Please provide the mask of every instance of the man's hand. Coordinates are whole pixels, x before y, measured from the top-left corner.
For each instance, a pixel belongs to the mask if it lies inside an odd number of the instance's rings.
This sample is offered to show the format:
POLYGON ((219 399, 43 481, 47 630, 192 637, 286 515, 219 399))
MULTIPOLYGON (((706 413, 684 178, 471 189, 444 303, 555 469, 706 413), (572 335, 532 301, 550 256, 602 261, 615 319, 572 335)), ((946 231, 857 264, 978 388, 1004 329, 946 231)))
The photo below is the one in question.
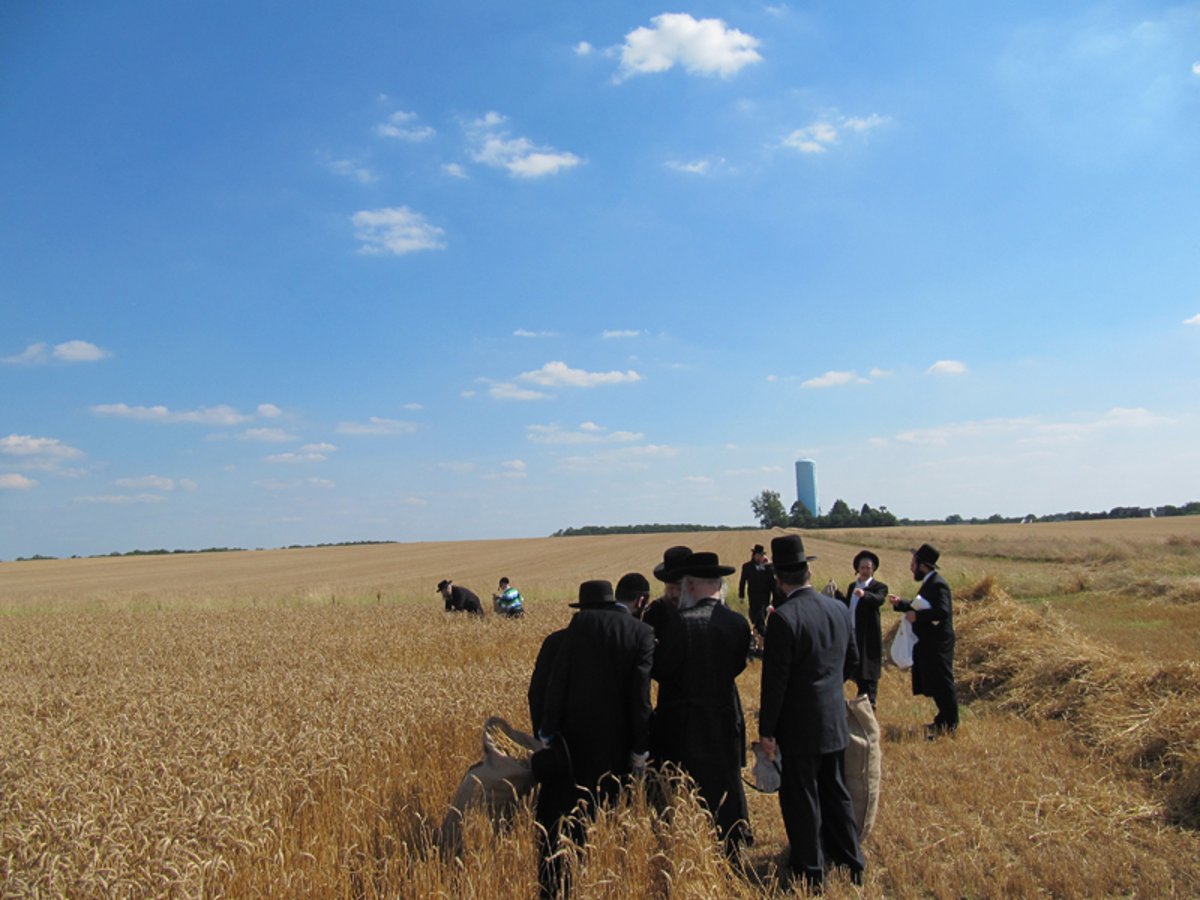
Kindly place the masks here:
POLYGON ((889 594, 887 597, 887 601, 894 607, 902 602, 902 598, 895 594, 889 594))
POLYGON ((766 754, 769 761, 774 762, 778 754, 778 747, 776 739, 772 737, 768 737, 760 736, 759 743, 763 750, 766 754))
POLYGON ((916 623, 917 619, 915 611, 909 611, 905 613, 905 619, 910 623, 916 623))
POLYGON ((865 596, 865 591, 861 588, 857 587, 852 591, 852 596, 855 596, 861 598, 865 596))

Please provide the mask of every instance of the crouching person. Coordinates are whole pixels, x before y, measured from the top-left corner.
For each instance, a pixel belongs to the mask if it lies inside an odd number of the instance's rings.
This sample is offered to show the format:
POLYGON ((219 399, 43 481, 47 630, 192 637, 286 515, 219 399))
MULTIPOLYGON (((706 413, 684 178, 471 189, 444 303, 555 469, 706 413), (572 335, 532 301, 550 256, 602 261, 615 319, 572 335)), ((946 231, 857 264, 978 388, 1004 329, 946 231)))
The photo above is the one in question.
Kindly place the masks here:
POLYGON ((617 604, 609 581, 587 581, 580 584, 576 614, 557 640, 550 675, 544 687, 538 733, 550 746, 535 757, 533 766, 541 784, 536 812, 539 829, 539 881, 542 898, 569 893, 568 871, 557 852, 563 833, 582 843, 582 817, 593 813, 596 804, 615 801, 624 776, 643 770, 648 756, 651 708, 649 683, 655 632, 617 604))

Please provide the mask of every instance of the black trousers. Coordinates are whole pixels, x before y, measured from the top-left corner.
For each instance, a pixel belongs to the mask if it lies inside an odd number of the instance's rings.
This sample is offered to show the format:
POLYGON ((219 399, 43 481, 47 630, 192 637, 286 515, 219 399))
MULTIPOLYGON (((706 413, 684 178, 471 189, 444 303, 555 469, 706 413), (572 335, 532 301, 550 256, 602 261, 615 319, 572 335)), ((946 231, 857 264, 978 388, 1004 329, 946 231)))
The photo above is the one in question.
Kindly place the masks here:
POLYGON ((950 731, 955 731, 959 723, 959 715, 956 685, 954 681, 950 680, 939 683, 931 689, 930 695, 936 704, 938 711, 933 723, 939 729, 950 731))
POLYGON ((787 747, 781 747, 783 759, 781 785, 779 793, 781 810, 790 846, 790 863, 794 877, 802 876, 812 888, 823 883, 825 864, 845 866, 857 881, 866 864, 860 850, 851 797, 844 783, 844 751, 812 756, 787 752, 787 747))

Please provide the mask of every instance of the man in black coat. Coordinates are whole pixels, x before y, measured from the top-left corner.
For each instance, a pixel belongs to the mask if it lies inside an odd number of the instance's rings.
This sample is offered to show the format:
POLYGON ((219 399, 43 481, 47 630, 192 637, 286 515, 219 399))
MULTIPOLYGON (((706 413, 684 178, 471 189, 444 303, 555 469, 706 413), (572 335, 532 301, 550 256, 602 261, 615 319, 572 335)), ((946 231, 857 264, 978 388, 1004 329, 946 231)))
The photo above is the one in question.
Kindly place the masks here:
POLYGON ((736 571, 733 566, 722 566, 716 553, 696 552, 680 563, 675 571, 682 579, 678 612, 660 634, 654 676, 660 684, 654 725, 660 740, 660 762, 675 764, 695 780, 702 800, 713 816, 726 852, 734 856, 739 846, 752 841, 741 771, 745 758, 745 724, 735 679, 745 668, 752 633, 745 618, 722 604, 723 577, 736 571))
POLYGON ((880 610, 888 595, 888 586, 873 577, 879 566, 879 557, 865 548, 854 557, 853 565, 857 579, 847 587, 846 593, 836 592, 836 597, 847 605, 851 612, 858 663, 853 675, 860 696, 867 695, 873 708, 876 706, 878 685, 881 674, 883 653, 880 610))
POLYGON ((922 584, 916 599, 907 601, 894 594, 887 597, 896 611, 903 612, 911 624, 917 641, 913 648, 912 694, 930 696, 934 701, 938 710, 934 721, 925 727, 930 739, 956 731, 959 720, 957 695, 953 669, 956 637, 953 627, 952 594, 950 586, 936 569, 940 554, 936 548, 927 543, 912 551, 910 567, 914 580, 922 584))
POLYGON ((852 801, 844 780, 844 750, 850 741, 843 687, 857 661, 849 609, 834 598, 814 591, 803 542, 797 534, 772 539, 772 549, 778 585, 786 598, 768 618, 761 685, 760 744, 770 757, 782 754, 780 805, 790 846, 790 864, 794 878, 802 876, 810 888, 818 891, 823 882, 826 857, 831 864, 846 867, 855 883, 860 883, 865 863, 860 851, 852 801))
POLYGON ((617 604, 609 581, 587 581, 580 585, 578 603, 571 605, 578 610, 552 652, 554 659, 537 730, 541 738, 564 748, 571 768, 570 778, 540 785, 536 816, 546 835, 541 842, 539 877, 544 897, 558 892, 563 874, 555 856, 564 819, 580 801, 590 801, 587 806, 616 799, 621 777, 644 770, 648 756, 651 709, 649 682, 654 650, 654 631, 617 604))
POLYGON ((752 549, 751 559, 742 565, 738 588, 738 599, 746 599, 748 594, 748 606, 751 623, 760 639, 765 635, 767 610, 776 600, 774 571, 767 559, 764 547, 757 543, 752 549))
POLYGON ((467 588, 455 585, 448 579, 443 579, 437 586, 436 591, 442 594, 444 599, 446 612, 456 612, 461 611, 480 616, 484 615, 483 608, 478 596, 467 588))

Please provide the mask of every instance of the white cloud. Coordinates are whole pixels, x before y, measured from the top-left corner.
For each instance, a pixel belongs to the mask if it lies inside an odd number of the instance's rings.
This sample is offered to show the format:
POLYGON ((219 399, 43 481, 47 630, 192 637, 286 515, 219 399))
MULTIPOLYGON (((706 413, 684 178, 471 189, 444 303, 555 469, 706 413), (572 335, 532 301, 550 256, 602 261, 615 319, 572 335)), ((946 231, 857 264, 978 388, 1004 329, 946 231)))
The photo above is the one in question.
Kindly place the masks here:
POLYGON ((868 374, 870 378, 877 379, 888 378, 894 375, 892 371, 876 368, 872 368, 868 374))
MULTIPOLYGON (((1144 408, 1127 408, 1115 407, 1100 415, 1081 415, 1069 421, 1049 422, 1037 417, 994 418, 969 421, 907 431, 895 435, 896 440, 905 443, 924 445, 944 445, 972 440, 994 441, 1004 437, 1010 437, 1020 444, 1060 444, 1080 440, 1099 433, 1118 431, 1140 430, 1178 425, 1179 420, 1154 413, 1144 408)), ((876 438, 875 442, 881 446, 887 443, 886 439, 876 438)))
POLYGON ((26 459, 36 459, 56 461, 81 458, 85 455, 82 451, 63 443, 59 439, 36 437, 25 435, 12 434, 0 439, 0 454, 26 459))
POLYGON ((523 373, 518 376, 521 380, 528 381, 546 387, 564 386, 588 388, 600 385, 640 382, 641 377, 637 372, 630 370, 625 372, 613 371, 604 373, 587 371, 571 368, 561 361, 552 361, 547 363, 539 370, 523 373))
POLYGON ((424 409, 423 404, 416 402, 410 402, 408 403, 402 404, 401 408, 406 410, 415 411, 419 411, 424 409))
POLYGON ((73 502, 89 504, 126 506, 131 505, 165 502, 166 498, 160 494, 149 494, 144 493, 135 495, 120 495, 84 496, 73 498, 73 502))
POLYGON ((498 113, 490 112, 468 124, 467 133, 473 147, 471 154, 474 161, 490 166, 504 169, 517 178, 533 179, 551 175, 575 167, 584 161, 571 152, 561 152, 549 147, 536 145, 526 137, 511 137, 503 127, 507 119, 498 113))
POLYGON ((362 184, 369 184, 377 181, 378 177, 367 167, 349 160, 334 160, 327 163, 328 168, 334 173, 341 176, 350 178, 362 184))
POLYGON ((290 464, 314 462, 325 462, 328 458, 328 454, 337 451, 336 445, 326 443, 305 444, 298 452, 290 452, 269 455, 264 458, 268 462, 290 464))
POLYGON ((555 425, 529 425, 526 429, 527 439, 535 443, 561 445, 570 445, 608 443, 622 443, 635 442, 644 439, 644 434, 627 431, 618 431, 610 432, 605 428, 590 422, 584 422, 577 431, 566 431, 555 425))
POLYGON ((853 371, 827 371, 824 375, 803 381, 801 385, 802 388, 824 388, 840 386, 851 384, 864 384, 869 383, 868 379, 862 378, 853 371))
POLYGON ((459 179, 467 179, 469 176, 463 165, 456 163, 446 163, 441 166, 442 171, 449 176, 459 179))
POLYGON ((711 163, 707 160, 699 160, 692 162, 685 162, 672 160, 665 163, 666 167, 672 170, 686 174, 705 175, 709 173, 711 168, 711 163))
POLYGON ((65 362, 84 362, 95 361, 108 358, 111 354, 91 343, 80 340, 73 340, 55 345, 53 352, 54 358, 65 362))
POLYGON ((148 475, 143 477, 133 478, 123 478, 115 481, 116 486, 134 489, 155 490, 169 492, 175 490, 176 484, 173 479, 156 475, 148 475))
POLYGON ((417 115, 411 112, 399 111, 390 115, 387 121, 376 126, 375 132, 381 136, 411 142, 423 142, 434 136, 436 132, 431 126, 416 124, 417 115))
POLYGON ((639 330, 606 330, 601 335, 602 339, 611 339, 634 338, 641 336, 642 332, 639 330))
POLYGON ((1196 315, 1184 320, 1182 324, 1191 325, 1200 325, 1200 314, 1196 315))
POLYGON ((44 342, 31 344, 21 353, 0 359, 0 363, 15 365, 45 364, 52 359, 66 363, 98 361, 110 357, 112 354, 89 342, 80 340, 72 340, 57 344, 52 349, 44 342))
POLYGON ((144 421, 171 423, 192 423, 225 426, 241 424, 253 420, 253 416, 241 413, 227 405, 222 405, 185 411, 171 411, 167 406, 157 405, 152 407, 132 406, 123 403, 94 405, 90 408, 93 414, 144 421))
POLYGON ((519 387, 510 383, 494 383, 488 390, 489 395, 495 399, 525 401, 546 399, 550 396, 539 391, 519 387))
POLYGON ((20 353, 0 359, 4 364, 15 365, 22 365, 42 363, 48 361, 48 345, 44 343, 33 343, 20 353))
MULTIPOLYGON (((281 428, 271 427, 245 429, 236 439, 251 441, 273 443, 281 443, 294 441, 298 439, 295 435, 290 434, 281 428)), ((225 439, 225 435, 215 435, 214 438, 225 439)))
POLYGON ((282 410, 273 404, 266 403, 258 405, 257 410, 258 415, 263 418, 276 418, 282 415, 282 410))
POLYGON ((412 422, 379 417, 370 417, 366 423, 347 421, 339 423, 335 430, 340 434, 355 435, 402 435, 413 434, 418 430, 418 426, 412 422))
POLYGON ((410 496, 403 498, 401 502, 405 505, 419 507, 427 507, 429 504, 428 500, 419 497, 410 496))
POLYGON ((954 360, 939 360, 926 370, 926 374, 953 376, 964 375, 968 370, 966 364, 960 361, 954 360))
POLYGON ((37 481, 16 473, 7 473, 5 474, 0 474, 0 490, 6 489, 13 490, 28 490, 38 485, 37 481))
POLYGON ((527 467, 525 462, 518 459, 502 462, 498 471, 484 476, 490 480, 505 479, 523 479, 527 477, 527 467))
POLYGON ((356 230, 355 237, 363 243, 358 252, 367 255, 403 255, 424 250, 445 249, 444 229, 431 224, 420 214, 404 206, 359 211, 351 217, 356 230))
POLYGON ((586 41, 581 41, 573 47, 574 54, 581 56, 586 56, 591 54, 594 49, 590 43, 586 41))
POLYGON ((524 338, 551 338, 560 336, 556 332, 547 330, 539 331, 533 331, 526 329, 517 329, 513 332, 513 336, 524 338))
POLYGON ((823 153, 838 142, 843 133, 864 134, 891 121, 890 117, 873 114, 866 117, 851 117, 835 116, 830 119, 820 120, 810 125, 792 132, 782 140, 782 145, 807 154, 816 154, 823 153))
POLYGON ((1200 60, 1192 64, 1191 70, 1194 75, 1200 76, 1200 60))
POLYGON ((335 487, 335 483, 331 480, 314 477, 286 481, 273 479, 260 479, 253 482, 255 486, 272 491, 294 490, 306 487, 312 487, 327 489, 335 487))
POLYGON ((639 447, 626 447, 599 451, 591 455, 565 457, 559 461, 559 467, 564 470, 574 472, 600 473, 634 469, 639 470, 648 468, 656 461, 675 458, 679 453, 678 449, 665 445, 647 445, 639 447))
POLYGON ((615 80, 622 81, 633 76, 668 71, 677 64, 690 74, 731 76, 747 65, 760 62, 762 58, 755 49, 759 44, 758 39, 728 26, 720 19, 696 19, 685 13, 665 13, 651 18, 652 27, 639 27, 628 33, 620 50, 620 66, 615 80))

